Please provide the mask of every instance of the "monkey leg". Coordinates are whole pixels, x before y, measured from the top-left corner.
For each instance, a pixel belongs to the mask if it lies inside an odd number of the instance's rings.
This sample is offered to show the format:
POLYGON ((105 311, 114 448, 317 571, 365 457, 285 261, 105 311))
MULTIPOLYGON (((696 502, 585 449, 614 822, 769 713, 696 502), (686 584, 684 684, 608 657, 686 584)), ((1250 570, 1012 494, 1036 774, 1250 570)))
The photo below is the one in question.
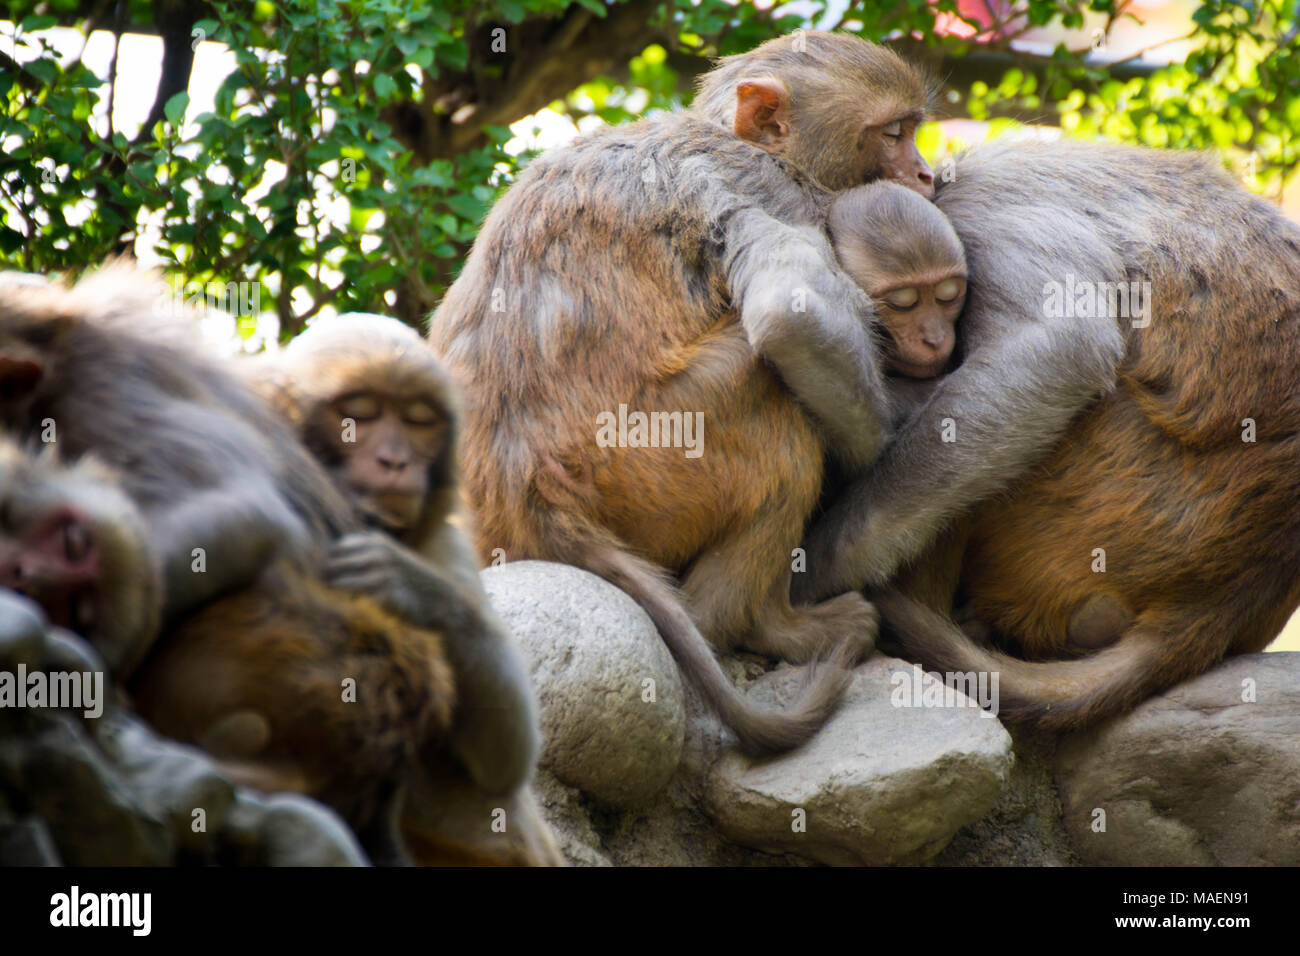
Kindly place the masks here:
POLYGON ((753 521, 697 559, 683 579, 683 592, 700 629, 719 649, 740 646, 793 663, 807 662, 847 642, 855 645, 857 658, 867 655, 874 646, 879 621, 874 608, 862 595, 851 592, 813 606, 793 607, 789 599, 792 553, 798 542, 796 509, 786 507, 753 516, 753 521))
POLYGON ((706 448, 712 499, 724 522, 683 573, 682 588, 701 631, 719 648, 742 646, 791 662, 805 662, 846 643, 855 647, 857 656, 865 656, 874 646, 879 620, 872 605, 857 593, 845 594, 814 606, 793 607, 790 600, 790 583, 801 532, 816 502, 822 473, 822 441, 803 411, 766 376, 756 376, 748 391, 749 403, 723 406, 722 436, 706 448))

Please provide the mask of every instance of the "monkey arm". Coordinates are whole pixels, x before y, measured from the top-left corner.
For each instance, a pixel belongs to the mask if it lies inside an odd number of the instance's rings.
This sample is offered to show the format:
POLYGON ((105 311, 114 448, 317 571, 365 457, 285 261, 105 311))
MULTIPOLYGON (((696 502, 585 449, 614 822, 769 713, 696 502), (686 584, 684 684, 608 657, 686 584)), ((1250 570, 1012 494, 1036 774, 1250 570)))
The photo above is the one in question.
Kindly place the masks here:
POLYGON ((449 561, 430 561, 387 535, 373 531, 340 537, 327 561, 326 580, 332 586, 371 596, 399 617, 416 626, 442 632, 444 648, 456 678, 457 706, 452 729, 452 748, 479 786, 491 793, 508 793, 523 785, 531 774, 540 745, 535 701, 525 665, 506 628, 491 609, 467 548, 457 548, 455 529, 448 527, 436 547, 449 561), (472 580, 441 571, 443 567, 471 568, 472 580))
POLYGON ((774 366, 786 384, 830 434, 829 448, 849 467, 856 470, 870 465, 888 436, 889 407, 870 332, 874 308, 866 294, 835 267, 828 242, 815 229, 790 226, 752 207, 733 214, 727 224, 725 265, 733 300, 739 305, 741 322, 754 349, 774 366))
POLYGON ((1096 319, 1090 327, 1067 327, 1038 319, 1038 325, 1026 325, 988 338, 970 354, 963 365, 936 385, 934 392, 865 476, 849 486, 809 531, 805 544, 810 574, 799 577, 796 598, 806 601, 887 582, 901 566, 919 556, 951 520, 976 502, 1002 489, 1050 451, 1075 416, 1112 385, 1124 343, 1113 319, 1096 319))
POLYGON ((188 493, 168 507, 153 506, 147 509, 148 520, 162 560, 166 587, 164 621, 173 622, 214 598, 252 580, 276 554, 308 549, 311 536, 305 523, 293 512, 277 489, 267 480, 240 472, 217 486, 188 493))

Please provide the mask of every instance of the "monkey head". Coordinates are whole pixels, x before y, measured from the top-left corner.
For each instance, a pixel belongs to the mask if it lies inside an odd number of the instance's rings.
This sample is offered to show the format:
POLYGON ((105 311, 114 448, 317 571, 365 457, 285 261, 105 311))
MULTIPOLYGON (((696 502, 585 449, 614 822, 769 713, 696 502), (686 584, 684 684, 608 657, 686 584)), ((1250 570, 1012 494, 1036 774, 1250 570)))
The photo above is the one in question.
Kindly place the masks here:
POLYGON ((934 205, 914 192, 891 183, 879 182, 840 193, 831 204, 827 225, 841 266, 875 301, 879 321, 887 337, 883 352, 887 370, 911 378, 931 378, 944 372, 956 344, 955 325, 964 305, 967 288, 967 270, 963 246, 947 218, 934 205))
POLYGON ((693 110, 733 130, 737 136, 782 159, 829 190, 836 191, 880 179, 896 182, 928 198, 934 194, 933 174, 914 143, 915 130, 924 119, 931 94, 930 85, 920 72, 890 50, 846 34, 803 31, 770 40, 746 53, 728 57, 704 77, 693 110))
POLYGON ((456 497, 456 392, 450 377, 420 335, 396 319, 375 315, 352 313, 317 321, 287 345, 277 365, 289 383, 281 386, 292 394, 290 414, 307 446, 359 506, 366 520, 408 545, 415 546, 452 511, 456 497))
POLYGON ((0 441, 0 586, 24 595, 39 603, 52 623, 79 634, 96 646, 117 677, 126 677, 150 647, 159 627, 163 592, 161 567, 148 542, 145 522, 131 499, 120 488, 116 473, 87 456, 71 466, 60 465, 52 448, 34 456, 7 438, 0 441))

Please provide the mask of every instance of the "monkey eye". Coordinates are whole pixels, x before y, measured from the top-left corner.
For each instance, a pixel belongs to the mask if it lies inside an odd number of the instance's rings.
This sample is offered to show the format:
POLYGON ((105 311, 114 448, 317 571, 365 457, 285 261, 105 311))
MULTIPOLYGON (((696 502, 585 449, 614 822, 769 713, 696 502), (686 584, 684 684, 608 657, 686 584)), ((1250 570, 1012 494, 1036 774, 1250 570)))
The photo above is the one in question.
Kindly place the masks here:
POLYGON ((404 408, 402 418, 408 423, 418 425, 431 425, 436 423, 442 418, 436 408, 426 402, 418 401, 409 404, 404 408))
POLYGON ((935 296, 938 301, 946 304, 954 301, 960 297, 963 291, 963 285, 960 280, 953 278, 948 278, 938 283, 935 287, 935 296))
POLYGON ((66 557, 70 562, 78 563, 84 560, 89 554, 91 550, 91 536, 89 530, 83 525, 75 521, 68 521, 63 528, 63 545, 66 557))
POLYGON ((919 298, 919 292, 914 286, 889 291, 885 296, 885 300, 890 306, 901 309, 910 308, 916 304, 919 298))
POLYGON ((369 420, 379 417, 381 409, 379 399, 371 394, 359 394, 345 398, 338 403, 338 412, 343 417, 358 420, 369 420))
POLYGON ((902 125, 901 121, 895 121, 884 126, 882 129, 884 135, 892 139, 900 138, 902 134, 902 125))

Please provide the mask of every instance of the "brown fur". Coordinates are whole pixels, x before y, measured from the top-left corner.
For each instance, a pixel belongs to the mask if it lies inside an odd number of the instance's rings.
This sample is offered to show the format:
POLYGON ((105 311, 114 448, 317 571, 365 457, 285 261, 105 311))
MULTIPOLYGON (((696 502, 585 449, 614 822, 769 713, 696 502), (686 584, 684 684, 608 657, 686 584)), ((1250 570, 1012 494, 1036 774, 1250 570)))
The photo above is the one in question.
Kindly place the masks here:
POLYGON ((332 806, 361 833, 374 824, 395 787, 407 778, 419 748, 447 736, 455 696, 453 677, 443 652, 442 636, 400 623, 367 597, 343 595, 284 567, 270 570, 256 586, 212 604, 182 622, 163 639, 128 686, 139 712, 162 732, 178 740, 208 745, 238 780, 267 790, 289 789, 311 794, 332 806), (218 742, 212 735, 235 715, 246 715, 251 726, 264 721, 265 736, 224 734, 218 742), (343 701, 343 680, 355 680, 355 702, 343 701))
MULTIPOLYGON (((1052 455, 1006 493, 983 503, 902 584, 931 611, 898 596, 885 598, 881 608, 922 662, 945 670, 1000 669, 1003 714, 1051 727, 1075 728, 1130 707, 1145 697, 1206 670, 1230 654, 1263 650, 1300 600, 1300 401, 1300 228, 1194 156, 1076 145, 997 153, 959 169, 973 200, 1030 176, 1060 182, 1062 209, 1080 209, 1129 238, 1128 267, 1153 285, 1150 326, 1136 329, 1121 319, 1128 344, 1113 389, 1075 423, 1052 455), (972 609, 1033 664, 984 650, 962 637, 940 613, 952 605, 953 574, 926 565, 952 567, 952 554, 962 555, 961 571, 972 609), (1257 442, 1242 442, 1244 418, 1257 423, 1257 442), (1093 572, 1093 548, 1105 549, 1105 573, 1093 572), (1142 200, 1124 200, 1124 190, 1141 191, 1142 200)), ((1043 205, 1017 225, 1028 243, 1048 243, 1063 217, 1043 205)), ((986 228, 968 208, 946 209, 964 240, 986 228)), ((980 265, 972 259, 972 288, 981 283, 980 265)))
POLYGON ((813 33, 802 52, 786 37, 725 61, 704 82, 693 111, 602 131, 536 160, 492 210, 461 275, 432 319, 430 339, 465 390, 465 428, 462 445, 467 498, 475 510, 480 554, 562 561, 589 569, 627 591, 648 611, 683 670, 751 751, 787 750, 811 736, 833 710, 848 682, 846 666, 872 645, 875 611, 853 593, 801 609, 788 603, 792 553, 819 493, 827 428, 846 459, 870 460, 889 418, 861 316, 871 316, 870 301, 836 269, 822 228, 829 191, 889 174, 929 189, 929 170, 903 157, 925 105, 924 83, 894 55, 853 37, 813 33), (812 674, 807 694, 786 714, 759 710, 730 685, 700 633, 716 648, 745 646, 790 661, 808 661, 833 650, 834 661, 812 674), (681 448, 598 447, 596 417, 622 405, 633 411, 704 413, 704 455, 687 459, 681 448), (899 121, 904 145, 888 147, 880 125, 899 121), (796 286, 808 291, 808 310, 787 313, 796 286), (826 329, 840 321, 852 328, 854 347, 826 329))
POLYGON ((400 543, 378 548, 373 536, 365 547, 374 564, 352 557, 348 573, 336 580, 387 602, 395 613, 414 624, 442 630, 459 697, 449 737, 422 755, 420 776, 408 794, 402 827, 417 862, 552 865, 563 862, 540 814, 527 812, 528 787, 539 745, 535 703, 523 661, 504 625, 491 609, 463 530, 455 452, 460 400, 453 382, 420 335, 393 319, 374 315, 348 315, 318 322, 252 373, 309 447, 350 495, 360 493, 347 479, 367 452, 363 446, 340 441, 344 400, 358 395, 375 396, 388 408, 421 401, 439 412, 441 444, 426 461, 415 452, 418 427, 401 425, 412 434, 408 447, 396 435, 385 451, 389 465, 405 459, 407 469, 425 467, 423 496, 417 520, 408 528, 385 530, 400 543), (501 807, 510 817, 504 834, 491 828, 493 810, 501 807))

